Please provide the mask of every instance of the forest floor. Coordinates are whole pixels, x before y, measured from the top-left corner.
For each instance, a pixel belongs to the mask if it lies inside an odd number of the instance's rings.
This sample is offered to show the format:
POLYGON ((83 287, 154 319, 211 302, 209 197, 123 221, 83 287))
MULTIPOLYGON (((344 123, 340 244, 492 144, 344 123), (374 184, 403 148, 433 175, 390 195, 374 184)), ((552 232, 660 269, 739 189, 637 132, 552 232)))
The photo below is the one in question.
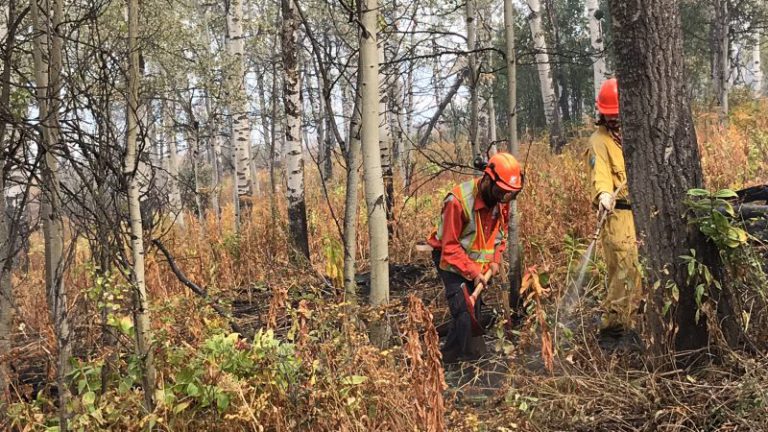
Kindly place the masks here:
MULTIPOLYGON (((146 267, 159 374, 158 408, 149 415, 141 413, 142 399, 133 376, 129 291, 122 275, 98 275, 84 239, 78 239, 66 281, 75 294, 71 299, 76 357, 74 422, 84 430, 141 430, 151 421, 170 431, 302 430, 479 431, 768 431, 768 359, 764 352, 724 349, 715 339, 696 367, 673 367, 671 358, 653 358, 636 351, 604 351, 596 341, 596 327, 604 266, 598 250, 575 308, 563 307, 563 300, 596 222, 586 191, 586 139, 592 127, 577 130, 563 155, 552 155, 537 141, 527 162, 526 189, 520 197, 521 233, 526 268, 535 266, 543 287, 528 321, 518 328, 505 326, 502 312, 504 277, 484 297, 496 320, 484 337, 488 353, 478 362, 441 367, 436 330, 450 318, 430 254, 416 251, 436 222, 444 194, 472 171, 440 173, 439 161, 455 160, 452 145, 441 143, 419 153, 414 186, 407 197, 397 193, 395 235, 390 244, 391 305, 381 311, 355 305, 344 294, 340 278, 342 257, 337 215, 343 214, 344 184, 341 173, 321 188, 316 167, 307 163, 307 203, 312 267, 288 262, 286 204, 279 198, 278 218, 273 222, 267 198, 258 198, 240 235, 234 235, 232 205, 225 206, 220 228, 211 216, 201 228, 193 214, 187 214, 187 227, 148 232, 148 238, 161 238, 188 279, 211 293, 236 319, 246 340, 230 347, 218 337, 232 332, 226 321, 180 283, 156 248, 148 248, 146 267), (104 345, 98 298, 105 292, 113 296, 115 345, 104 345), (384 350, 374 347, 367 336, 371 323, 387 322, 390 345, 384 350), (116 369, 115 388, 100 393, 101 373, 110 361, 116 369), (246 362, 241 356, 242 351, 253 354, 246 362)), ((37 232, 31 240, 29 272, 14 274, 17 314, 12 365, 18 375, 17 398, 8 420, 16 431, 49 431, 56 423, 54 372, 56 344, 45 301, 42 242, 37 232)), ((729 128, 719 129, 712 115, 698 115, 697 124, 708 190, 768 184, 768 120, 764 106, 736 107, 729 128)), ((360 304, 367 298, 367 246, 365 214, 361 208, 358 247, 360 304)), ((751 316, 750 330, 763 333, 758 342, 768 340, 768 312, 748 308, 741 309, 751 316)))

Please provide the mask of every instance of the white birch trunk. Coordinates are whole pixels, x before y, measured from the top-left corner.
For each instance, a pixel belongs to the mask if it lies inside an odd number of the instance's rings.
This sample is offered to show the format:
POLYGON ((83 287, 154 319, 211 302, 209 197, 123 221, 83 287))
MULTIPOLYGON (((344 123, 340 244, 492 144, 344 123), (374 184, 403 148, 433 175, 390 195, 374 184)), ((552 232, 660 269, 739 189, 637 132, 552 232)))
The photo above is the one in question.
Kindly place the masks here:
POLYGON ((284 70, 284 104, 286 120, 286 143, 287 149, 286 162, 287 178, 288 182, 287 189, 289 228, 293 251, 292 259, 298 261, 301 256, 309 261, 308 233, 307 226, 304 181, 304 167, 303 152, 301 142, 301 84, 299 79, 297 34, 299 25, 296 8, 293 0, 281 0, 283 17, 282 40, 282 51, 284 70))
POLYGON ((596 98, 604 81, 607 79, 607 71, 604 53, 604 46, 602 26, 601 20, 596 17, 596 14, 599 10, 599 0, 586 0, 586 8, 587 12, 592 52, 593 70, 593 81, 595 97, 596 98))
POLYGON ((761 57, 761 32, 759 28, 754 31, 754 44, 751 49, 751 64, 753 80, 752 81, 752 87, 755 97, 760 98, 763 94, 763 75, 761 57))
POLYGON ((555 117, 556 104, 552 74, 548 53, 548 48, 545 37, 545 30, 542 23, 541 12, 541 5, 539 0, 526 0, 531 12, 528 19, 531 30, 536 55, 535 55, 540 83, 541 92, 547 126, 552 125, 555 117))
POLYGON ((173 119, 175 116, 175 110, 172 104, 168 104, 164 108, 163 116, 164 120, 163 134, 165 143, 167 150, 166 160, 167 170, 167 184, 169 196, 169 204, 172 218, 175 223, 182 227, 185 227, 185 222, 179 186, 179 176, 178 153, 176 135, 174 128, 173 119))
POLYGON ((58 162, 53 152, 60 145, 59 122, 59 97, 61 90, 61 79, 63 40, 59 33, 59 25, 63 19, 63 9, 62 0, 56 0, 52 5, 52 20, 45 19, 48 15, 41 12, 36 1, 32 5, 32 15, 35 31, 33 60, 36 80, 39 116, 43 134, 42 141, 44 155, 43 178, 45 186, 42 198, 41 216, 43 220, 46 266, 46 286, 49 309, 54 326, 58 350, 57 385, 59 392, 60 428, 67 431, 68 409, 70 395, 66 377, 70 371, 69 359, 71 355, 71 347, 66 286, 64 282, 64 228, 62 214, 62 207, 58 175, 59 169, 58 162), (46 63, 45 58, 50 59, 50 64, 46 63))
POLYGON ((232 118, 232 124, 231 145, 235 153, 235 168, 237 180, 237 195, 244 202, 243 197, 251 196, 250 149, 250 128, 248 116, 248 103, 245 83, 244 40, 242 27, 243 11, 243 0, 229 0, 229 7, 227 11, 227 28, 228 32, 227 47, 231 62, 230 87, 230 114, 232 118))
POLYGON ((361 143, 363 159, 366 199, 370 245, 371 288, 370 293, 370 303, 375 306, 387 304, 389 300, 389 272, 388 237, 384 186, 379 141, 379 84, 377 44, 378 0, 365 0, 362 6, 361 22, 363 27, 360 42, 360 52, 362 67, 362 100, 361 143))
POLYGON ((124 164, 124 174, 128 180, 128 202, 133 260, 134 318, 136 333, 136 342, 137 357, 141 359, 144 397, 147 411, 151 412, 154 407, 155 374, 154 361, 154 355, 150 345, 152 339, 149 306, 146 289, 145 278, 143 234, 139 196, 139 185, 135 173, 135 169, 138 156, 137 151, 137 145, 138 123, 137 112, 139 104, 139 78, 138 18, 139 10, 138 0, 128 0, 128 35, 129 57, 126 152, 124 164))

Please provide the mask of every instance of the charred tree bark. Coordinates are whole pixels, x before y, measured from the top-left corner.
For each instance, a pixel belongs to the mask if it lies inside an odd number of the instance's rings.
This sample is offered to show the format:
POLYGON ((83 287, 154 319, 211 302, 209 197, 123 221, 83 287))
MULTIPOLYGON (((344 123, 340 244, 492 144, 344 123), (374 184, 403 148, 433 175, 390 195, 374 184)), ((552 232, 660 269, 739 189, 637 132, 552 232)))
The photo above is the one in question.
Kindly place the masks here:
POLYGON ((683 64, 680 60, 683 55, 681 21, 678 2, 671 0, 610 0, 610 7, 613 18, 623 133, 623 149, 626 161, 629 187, 638 237, 647 268, 648 285, 656 287, 649 293, 646 321, 651 351, 661 353, 672 347, 672 336, 678 351, 705 347, 709 339, 704 317, 696 323, 695 316, 697 308, 693 285, 688 282, 687 269, 679 257, 695 249, 699 257, 712 257, 712 251, 699 231, 687 223, 684 200, 689 189, 701 187, 703 183, 702 169, 689 101, 686 96, 683 64), (661 313, 670 295, 669 287, 672 283, 679 288, 679 302, 673 306, 669 315, 661 313))

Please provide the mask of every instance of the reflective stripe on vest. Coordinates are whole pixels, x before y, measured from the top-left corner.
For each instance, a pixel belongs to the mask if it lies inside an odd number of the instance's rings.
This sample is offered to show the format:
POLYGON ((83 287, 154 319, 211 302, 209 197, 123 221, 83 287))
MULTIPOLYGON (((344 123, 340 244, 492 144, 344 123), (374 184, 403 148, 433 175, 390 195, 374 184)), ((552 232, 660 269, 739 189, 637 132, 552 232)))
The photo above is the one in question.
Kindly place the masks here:
MULTIPOLYGON (((474 211, 475 199, 477 192, 477 184, 475 180, 470 180, 459 185, 452 190, 446 198, 446 201, 452 199, 458 199, 462 206, 467 222, 463 229, 459 240, 462 247, 472 261, 483 264, 492 262, 495 252, 495 243, 498 238, 500 223, 502 219, 501 214, 495 226, 492 230, 488 238, 484 238, 482 223, 478 216, 478 212, 474 211)), ((444 220, 441 218, 436 235, 437 240, 442 240, 444 220)))

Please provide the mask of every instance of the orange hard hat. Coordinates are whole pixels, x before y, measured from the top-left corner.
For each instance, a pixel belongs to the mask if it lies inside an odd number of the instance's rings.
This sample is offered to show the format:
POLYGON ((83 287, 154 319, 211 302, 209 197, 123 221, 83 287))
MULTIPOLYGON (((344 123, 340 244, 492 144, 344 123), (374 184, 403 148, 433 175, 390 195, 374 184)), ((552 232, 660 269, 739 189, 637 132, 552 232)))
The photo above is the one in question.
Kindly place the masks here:
POLYGON ((611 78, 604 82, 601 87, 596 101, 598 112, 605 115, 619 115, 619 100, 617 79, 611 78))
POLYGON ((518 191, 522 189, 523 183, 521 172, 521 167, 518 161, 509 153, 503 152, 499 152, 490 159, 484 171, 500 188, 506 191, 518 191))

